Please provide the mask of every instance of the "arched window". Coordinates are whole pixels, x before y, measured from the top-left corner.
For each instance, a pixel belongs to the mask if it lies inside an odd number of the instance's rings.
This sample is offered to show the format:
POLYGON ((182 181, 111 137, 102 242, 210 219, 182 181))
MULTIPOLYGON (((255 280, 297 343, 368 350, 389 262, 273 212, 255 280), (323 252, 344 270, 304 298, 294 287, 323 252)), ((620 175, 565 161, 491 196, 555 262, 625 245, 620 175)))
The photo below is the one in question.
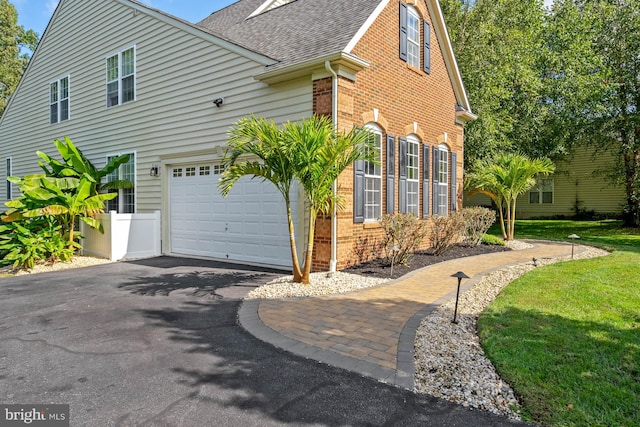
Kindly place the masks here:
POLYGON ((449 171, 449 149, 447 145, 442 144, 434 148, 434 163, 433 168, 434 192, 433 197, 434 203, 433 215, 446 215, 448 212, 448 199, 449 189, 448 185, 449 171))
POLYGON ((420 189, 419 180, 419 175, 420 141, 417 136, 412 134, 412 135, 407 136, 407 212, 419 215, 419 193, 420 189))
POLYGON ((370 123, 365 125, 365 129, 370 130, 374 143, 375 156, 378 160, 377 164, 372 162, 364 161, 364 217, 365 221, 376 221, 382 216, 382 172, 381 168, 382 160, 382 130, 376 124, 370 123))

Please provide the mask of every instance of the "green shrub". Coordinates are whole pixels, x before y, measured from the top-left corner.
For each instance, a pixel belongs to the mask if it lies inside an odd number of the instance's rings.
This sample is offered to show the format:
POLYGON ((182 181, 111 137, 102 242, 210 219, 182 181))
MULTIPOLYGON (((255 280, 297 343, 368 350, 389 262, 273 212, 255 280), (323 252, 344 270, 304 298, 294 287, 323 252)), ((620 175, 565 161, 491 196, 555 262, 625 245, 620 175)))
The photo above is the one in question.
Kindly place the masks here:
POLYGON ((482 236, 482 243, 488 245, 505 246, 505 241, 502 239, 496 236, 490 234, 486 234, 482 236))
POLYGON ((75 250, 81 246, 74 241, 71 247, 64 237, 60 226, 50 217, 32 218, 0 225, 0 253, 2 257, 0 265, 11 265, 16 269, 32 269, 35 264, 45 262, 67 261, 71 259, 75 250))
POLYGON ((436 255, 440 255, 448 251, 460 241, 465 225, 462 213, 458 212, 452 212, 447 216, 437 215, 432 217, 432 225, 430 237, 430 241, 433 252, 436 255))
POLYGON ((411 256, 418 248, 428 233, 427 227, 428 223, 419 219, 415 214, 408 213, 406 214, 386 214, 382 216, 380 223, 385 233, 383 242, 383 246, 385 253, 385 261, 388 265, 395 264, 408 264, 411 256))
POLYGON ((467 246, 475 247, 481 244, 483 236, 496 220, 496 212, 490 209, 483 207, 471 207, 463 210, 462 212, 465 224, 465 229, 463 239, 463 244, 467 246))

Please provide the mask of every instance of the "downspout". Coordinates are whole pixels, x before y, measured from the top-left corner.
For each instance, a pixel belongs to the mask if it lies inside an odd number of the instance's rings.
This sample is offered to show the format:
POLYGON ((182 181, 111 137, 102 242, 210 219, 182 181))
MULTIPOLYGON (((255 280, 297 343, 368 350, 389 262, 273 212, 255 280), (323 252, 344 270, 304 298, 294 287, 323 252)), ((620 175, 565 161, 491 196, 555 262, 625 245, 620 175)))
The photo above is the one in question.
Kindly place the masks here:
MULTIPOLYGON (((334 203, 331 219, 331 250, 330 273, 335 273, 337 270, 337 209, 334 203)), ((332 76, 332 121, 337 132, 337 119, 338 99, 337 95, 338 87, 338 77, 336 72, 331 67, 330 61, 326 60, 325 63, 325 68, 332 76)), ((337 196, 337 180, 334 180, 333 185, 333 192, 334 196, 337 196)))

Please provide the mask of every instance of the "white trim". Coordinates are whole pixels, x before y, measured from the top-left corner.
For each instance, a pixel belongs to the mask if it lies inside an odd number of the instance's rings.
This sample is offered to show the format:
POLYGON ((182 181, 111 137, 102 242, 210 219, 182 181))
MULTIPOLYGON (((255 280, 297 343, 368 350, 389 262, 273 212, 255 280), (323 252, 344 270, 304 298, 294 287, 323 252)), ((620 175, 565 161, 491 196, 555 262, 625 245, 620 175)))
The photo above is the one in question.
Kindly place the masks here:
POLYGON ((365 167, 364 176, 365 195, 364 200, 364 222, 377 222, 379 218, 368 218, 367 215, 367 196, 366 198, 367 189, 366 185, 367 179, 377 179, 380 183, 379 187, 380 187, 378 194, 377 206, 379 207, 380 215, 382 215, 382 162, 383 140, 383 136, 384 132, 382 130, 377 124, 369 122, 370 123, 365 124, 364 128, 380 138, 379 155, 379 164, 374 166, 374 170, 377 165, 380 169, 380 175, 367 174, 368 162, 365 161, 364 169, 365 167))
POLYGON ((417 190, 415 193, 416 201, 415 208, 415 212, 411 211, 411 213, 420 214, 420 158, 422 154, 421 149, 421 142, 419 137, 415 134, 411 134, 406 137, 407 143, 407 178, 406 194, 405 195, 407 203, 407 212, 410 212, 409 203, 409 183, 417 184, 417 190), (413 145, 417 147, 415 155, 410 156, 414 157, 416 162, 415 166, 409 166, 410 152, 410 147, 413 145), (409 178, 409 169, 415 169, 415 178, 409 178))
POLYGON ((69 73, 60 76, 56 79, 50 81, 48 85, 49 109, 49 124, 52 125, 61 123, 63 121, 67 121, 71 120, 71 81, 70 74, 69 73), (55 104, 51 102, 51 85, 57 82, 57 99, 55 103, 57 106, 57 116, 55 122, 51 122, 51 106, 55 104), (61 111, 62 113, 61 104, 63 99, 67 99, 67 118, 64 120, 61 119, 61 111), (67 79, 67 98, 62 98, 61 93, 61 83, 63 79, 67 79))
POLYGON ((420 37, 420 33, 422 25, 422 20, 417 10, 411 5, 407 5, 407 64, 408 64, 416 68, 420 69, 422 53, 422 49, 420 37), (417 40, 411 39, 410 35, 409 26, 410 28, 409 21, 410 17, 412 17, 415 19, 416 23, 417 40), (418 54, 416 58, 417 63, 411 63, 410 59, 409 44, 417 47, 418 54))
MULTIPOLYGON (((138 172, 137 168, 138 164, 138 158, 137 153, 134 149, 130 151, 123 151, 116 153, 110 153, 106 154, 105 158, 106 162, 105 165, 109 163, 109 158, 111 158, 126 154, 133 155, 133 169, 134 175, 133 184, 134 184, 133 188, 134 192, 133 195, 134 199, 133 204, 133 208, 134 212, 129 213, 137 213, 137 186, 138 172)), ((122 196, 118 202, 118 212, 121 213, 123 206, 123 199, 122 196)), ((118 195, 121 196, 121 192, 123 190, 118 190, 118 195)), ((124 164, 118 168, 118 174, 120 174, 119 170, 124 164)), ((108 179, 108 174, 106 178, 108 179)))
POLYGON ((452 84, 452 86, 458 102, 470 115, 472 111, 466 92, 453 50, 452 44, 447 29, 443 14, 438 0, 428 0, 426 1, 435 31, 452 84))
POLYGON ((5 158, 5 169, 6 174, 5 178, 7 179, 6 182, 6 188, 5 192, 6 192, 5 196, 7 201, 11 200, 12 198, 12 183, 8 181, 8 177, 12 175, 12 156, 11 158, 10 156, 5 158))
POLYGON ((126 103, 137 101, 137 48, 135 43, 105 57, 105 104, 107 109, 120 106, 126 103), (124 52, 131 50, 133 48, 133 74, 123 75, 123 61, 122 57, 124 52), (133 76, 133 99, 123 102, 123 78, 133 76), (118 75, 116 80, 108 80, 108 69, 106 68, 109 60, 114 57, 117 57, 118 64, 118 75), (108 96, 109 94, 108 87, 110 83, 118 83, 118 104, 109 105, 109 100, 108 96))
POLYGON ((264 12, 285 5, 295 0, 267 0, 251 14, 244 20, 247 20, 264 12), (279 2, 281 4, 275 4, 279 2))
POLYGON ((387 6, 390 0, 384 0, 380 2, 380 3, 360 28, 352 39, 348 43, 344 50, 345 52, 350 53, 355 47, 360 40, 368 30, 382 12, 387 6))
MULTIPOLYGON (((276 61, 273 59, 223 39, 213 34, 208 30, 169 14, 140 3, 127 0, 114 0, 137 11, 141 12, 197 37, 201 38, 223 48, 264 65, 274 64, 276 61)), ((67 0, 62 0, 61 3, 65 1, 67 0)))

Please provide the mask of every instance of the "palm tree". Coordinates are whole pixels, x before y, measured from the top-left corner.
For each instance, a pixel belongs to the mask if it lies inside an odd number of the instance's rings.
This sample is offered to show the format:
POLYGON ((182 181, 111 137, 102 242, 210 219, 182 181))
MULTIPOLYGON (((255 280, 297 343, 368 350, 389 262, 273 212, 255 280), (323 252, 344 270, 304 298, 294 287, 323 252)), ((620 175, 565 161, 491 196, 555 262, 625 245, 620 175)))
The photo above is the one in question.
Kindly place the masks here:
POLYGON ((309 230, 306 255, 302 276, 302 283, 308 283, 311 267, 316 219, 320 213, 328 214, 333 211, 334 206, 338 209, 344 208, 344 202, 340 195, 333 191, 333 184, 345 169, 358 160, 374 160, 375 151, 370 133, 360 128, 353 128, 348 133, 336 132, 332 120, 326 117, 313 116, 301 122, 286 123, 284 127, 284 135, 293 157, 293 163, 295 176, 302 186, 309 204, 309 230))
POLYGON ((333 191, 333 183, 344 170, 356 160, 373 160, 372 142, 368 132, 354 128, 348 134, 336 132, 330 119, 316 116, 297 122, 287 122, 281 129, 273 121, 251 116, 240 120, 231 130, 229 144, 224 160, 225 170, 218 185, 222 194, 226 196, 238 179, 246 175, 272 182, 283 196, 286 206, 290 237, 294 282, 309 283, 316 220, 319 213, 330 213, 334 206, 341 207, 343 202, 333 191), (309 230, 304 268, 300 267, 295 244, 295 233, 290 204, 290 191, 296 180, 304 190, 308 205, 308 217, 309 230), (247 155, 254 158, 240 159, 247 155))
POLYGON ((554 164, 547 158, 530 159, 524 155, 509 153, 507 154, 500 154, 493 159, 483 163, 467 176, 467 188, 472 189, 471 194, 480 193, 487 195, 495 202, 499 212, 503 238, 510 241, 514 238, 517 198, 535 186, 537 176, 550 174, 554 172, 555 168, 554 164), (504 216, 506 210, 506 228, 504 216))
POLYGON ((235 183, 242 177, 247 175, 271 182, 283 196, 286 206, 287 218, 289 230, 294 281, 299 282, 302 276, 296 250, 294 226, 290 203, 291 189, 295 178, 291 159, 290 150, 282 136, 282 132, 272 120, 251 116, 240 119, 231 130, 227 149, 223 162, 225 170, 218 184, 221 194, 226 197, 235 183), (255 159, 244 159, 246 155, 255 159))

